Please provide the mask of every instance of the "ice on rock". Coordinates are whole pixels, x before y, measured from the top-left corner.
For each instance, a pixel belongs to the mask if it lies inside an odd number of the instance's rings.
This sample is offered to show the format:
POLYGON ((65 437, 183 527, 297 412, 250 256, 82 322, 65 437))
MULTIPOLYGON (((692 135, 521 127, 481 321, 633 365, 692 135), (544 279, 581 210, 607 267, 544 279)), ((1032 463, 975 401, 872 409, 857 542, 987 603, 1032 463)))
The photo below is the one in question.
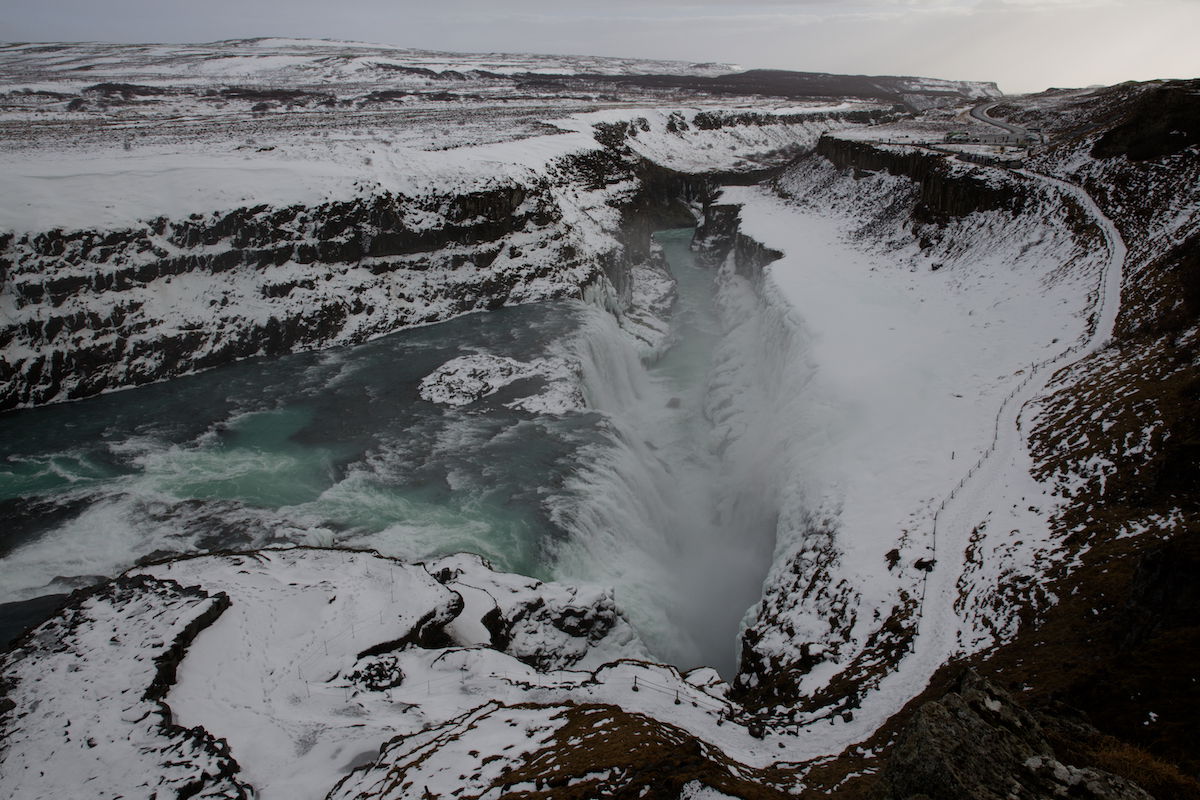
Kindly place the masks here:
POLYGON ((541 670, 564 669, 594 669, 603 664, 623 658, 650 658, 648 653, 634 630, 618 611, 611 588, 562 584, 493 571, 484 559, 471 554, 458 554, 426 563, 426 568, 448 588, 467 596, 475 592, 478 605, 469 605, 460 620, 472 611, 487 632, 489 645, 541 670))
POLYGON ((561 414, 584 407, 584 399, 577 382, 578 367, 566 358, 554 357, 536 359, 526 362, 498 355, 479 353, 454 358, 423 379, 419 387, 420 396, 427 401, 452 406, 465 406, 492 395, 514 383, 535 379, 541 390, 510 401, 505 405, 533 412, 561 414))

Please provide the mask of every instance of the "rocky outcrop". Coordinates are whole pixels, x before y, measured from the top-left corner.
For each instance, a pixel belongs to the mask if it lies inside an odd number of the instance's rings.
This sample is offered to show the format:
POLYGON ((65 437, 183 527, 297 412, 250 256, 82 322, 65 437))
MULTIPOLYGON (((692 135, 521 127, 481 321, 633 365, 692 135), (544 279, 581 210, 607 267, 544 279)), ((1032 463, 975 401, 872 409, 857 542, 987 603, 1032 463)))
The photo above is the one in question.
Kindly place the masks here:
POLYGON ((780 253, 747 236, 740 232, 740 206, 715 203, 706 207, 703 220, 697 230, 692 244, 703 260, 710 265, 719 265, 732 258, 732 263, 735 273, 755 281, 759 279, 765 266, 782 257, 780 253))
POLYGON ((386 193, 312 207, 252 207, 176 220, 162 218, 118 231, 52 231, 8 237, 3 244, 3 300, 11 309, 0 335, 7 357, 0 364, 0 409, 78 398, 121 387, 148 383, 243 358, 361 341, 399 328, 529 299, 573 294, 600 274, 596 253, 587 253, 561 224, 561 211, 546 194, 515 183, 484 190, 414 198, 386 193))
POLYGON ((1024 208, 1024 196, 1010 183, 997 180, 995 172, 985 173, 951 161, 949 156, 911 147, 901 148, 861 141, 825 136, 818 141, 816 152, 840 168, 864 172, 885 171, 891 174, 907 177, 919 184, 919 201, 913 212, 915 222, 939 222, 951 217, 962 217, 975 212, 993 210, 1004 210, 1017 214, 1024 208))
POLYGON ((625 305, 630 301, 632 287, 631 267, 652 258, 652 235, 655 231, 675 227, 690 227, 696 223, 695 209, 706 206, 718 192, 721 181, 721 174, 689 174, 657 165, 636 155, 627 145, 628 138, 636 135, 638 127, 633 123, 619 122, 595 125, 595 136, 605 149, 570 156, 562 160, 561 169, 565 178, 592 191, 600 191, 609 186, 625 185, 637 188, 612 203, 620 209, 619 223, 613 234, 622 246, 600 254, 600 262, 605 276, 625 305))
POLYGON ((740 205, 714 203, 706 208, 703 218, 697 227, 693 238, 692 247, 703 260, 710 265, 719 265, 727 257, 733 246, 738 230, 740 205))
POLYGON ((486 631, 486 641, 461 640, 460 644, 484 644, 540 671, 595 667, 608 660, 624 657, 645 659, 649 656, 632 628, 619 611, 612 589, 544 582, 511 574, 496 573, 482 557, 459 553, 426 564, 426 568, 446 587, 471 600, 463 618, 486 631))
POLYGON ((400 800, 411 797, 438 798, 472 798, 499 797, 528 800, 586 800, 599 797, 665 800, 736 797, 748 800, 782 800, 791 794, 771 784, 780 782, 785 770, 748 768, 680 727, 608 704, 532 704, 508 705, 492 702, 434 728, 384 743, 377 761, 347 775, 328 795, 328 800, 400 800), (460 777, 449 787, 443 776, 451 770, 460 777))
POLYGON ((1059 760, 1039 720, 1014 702, 1006 692, 968 671, 953 692, 920 707, 894 745, 880 777, 883 799, 927 798, 931 800, 957 800, 968 797, 983 800, 1036 800, 1065 797, 1123 800, 1151 800, 1151 796, 1139 786, 1113 774, 1090 767, 1076 767, 1059 760))
POLYGON ((238 777, 240 769, 226 742, 200 727, 186 728, 176 724, 164 699, 175 682, 176 670, 194 639, 230 606, 228 596, 145 576, 128 576, 76 594, 56 617, 27 633, 0 660, 0 711, 0 789, 8 796, 50 797, 76 795, 85 784, 92 796, 164 796, 245 799, 254 791, 238 777))

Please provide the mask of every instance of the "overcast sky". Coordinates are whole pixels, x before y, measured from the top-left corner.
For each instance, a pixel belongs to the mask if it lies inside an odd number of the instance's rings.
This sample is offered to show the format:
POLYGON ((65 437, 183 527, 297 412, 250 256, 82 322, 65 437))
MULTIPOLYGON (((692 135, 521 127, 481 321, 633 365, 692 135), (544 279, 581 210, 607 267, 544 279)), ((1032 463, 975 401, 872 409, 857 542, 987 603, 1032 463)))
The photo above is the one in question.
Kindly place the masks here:
POLYGON ((255 36, 287 36, 349 39, 419 48, 471 51, 567 53, 733 62, 743 66, 867 74, 899 74, 996 81, 1005 92, 1037 91, 1052 86, 1080 86, 1164 77, 1200 77, 1200 0, 848 0, 772 0, 738 3, 725 0, 327 0, 0 0, 0 41, 44 41, 199 42, 255 36))

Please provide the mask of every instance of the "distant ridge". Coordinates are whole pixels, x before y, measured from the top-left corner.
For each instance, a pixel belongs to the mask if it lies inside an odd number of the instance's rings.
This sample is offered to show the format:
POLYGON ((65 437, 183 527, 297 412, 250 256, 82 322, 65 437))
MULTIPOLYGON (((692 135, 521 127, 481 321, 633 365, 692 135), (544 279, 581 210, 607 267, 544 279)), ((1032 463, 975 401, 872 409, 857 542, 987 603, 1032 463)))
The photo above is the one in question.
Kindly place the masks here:
POLYGON ((188 44, 25 43, 0 45, 0 84, 11 84, 31 76, 63 80, 119 75, 126 81, 133 75, 144 82, 185 79, 263 80, 277 86, 308 86, 329 81, 376 80, 380 74, 404 72, 433 80, 513 81, 522 85, 584 90, 607 86, 697 92, 713 95, 797 98, 855 98, 901 105, 916 111, 949 103, 1002 96, 995 83, 906 76, 868 76, 766 69, 739 71, 737 65, 607 57, 490 53, 456 53, 352 42, 279 38, 259 38, 188 44))
POLYGON ((515 76, 544 81, 555 80, 566 86, 571 83, 600 81, 643 88, 684 89, 706 91, 714 94, 753 95, 790 98, 823 97, 850 97, 898 103, 918 110, 935 105, 930 99, 947 97, 977 99, 1003 96, 995 82, 969 82, 917 77, 847 75, 779 70, 755 69, 743 72, 712 76, 693 76, 660 74, 628 75, 533 75, 515 76))

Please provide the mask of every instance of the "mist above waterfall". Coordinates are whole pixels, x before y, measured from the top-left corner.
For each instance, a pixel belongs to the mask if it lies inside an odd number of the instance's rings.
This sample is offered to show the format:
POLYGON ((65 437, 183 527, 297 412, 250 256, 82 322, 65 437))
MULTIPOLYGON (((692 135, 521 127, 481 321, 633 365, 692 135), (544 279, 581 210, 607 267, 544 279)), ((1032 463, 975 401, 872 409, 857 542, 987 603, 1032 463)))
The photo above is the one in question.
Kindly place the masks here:
POLYGON ((619 603, 657 655, 683 668, 710 664, 729 677, 737 670, 737 636, 746 612, 757 603, 774 545, 774 505, 753 477, 754 464, 735 464, 727 456, 723 433, 712 424, 710 388, 725 333, 715 301, 716 273, 697 264, 690 250, 691 229, 657 234, 678 285, 678 299, 672 317, 672 346, 659 361, 644 365, 613 317, 597 311, 586 324, 587 335, 580 337, 585 387, 591 405, 607 415, 608 440, 590 449, 591 460, 567 480, 565 495, 553 502, 557 520, 571 535, 556 546, 554 574, 561 579, 594 581, 615 586, 619 603))
POLYGON ((11 522, 0 572, 6 590, 0 601, 20 601, 64 591, 96 574, 116 574, 144 556, 289 543, 361 546, 411 560, 460 551, 480 553, 502 570, 614 586, 619 605, 658 656, 685 668, 707 664, 733 675, 743 617, 758 601, 774 543, 775 501, 769 447, 731 447, 731 441, 754 432, 745 420, 762 418, 754 385, 763 367, 754 342, 731 338, 715 304, 716 272, 697 266, 690 250, 690 229, 658 235, 679 286, 668 347, 650 364, 644 347, 600 301, 537 304, 466 317, 342 350, 244 362, 165 384, 9 415, 1 431, 12 450, 0 470, 0 496, 11 522), (575 364, 587 407, 548 413, 518 398, 544 390, 547 381, 534 373, 464 405, 422 401, 417 386, 441 366, 476 363, 462 354, 485 354, 498 364, 575 364))

